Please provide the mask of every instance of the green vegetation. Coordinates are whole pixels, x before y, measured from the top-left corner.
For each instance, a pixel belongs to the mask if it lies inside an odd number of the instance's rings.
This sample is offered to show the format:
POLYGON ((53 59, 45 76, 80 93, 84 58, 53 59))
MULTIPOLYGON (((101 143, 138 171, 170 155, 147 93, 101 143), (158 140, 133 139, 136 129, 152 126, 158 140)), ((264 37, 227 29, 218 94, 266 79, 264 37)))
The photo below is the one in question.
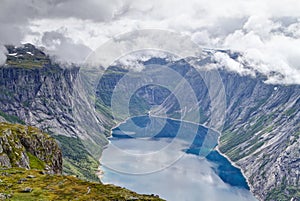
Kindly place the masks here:
POLYGON ((8 55, 7 58, 6 64, 10 66, 14 67, 30 69, 35 68, 42 68, 45 64, 49 64, 50 62, 49 58, 47 56, 43 55, 37 55, 33 56, 28 54, 23 54, 19 56, 16 56, 18 57, 8 55))
POLYGON ((61 172, 62 168, 61 156, 61 152, 55 140, 45 133, 34 127, 17 124, 13 124, 2 122, 0 122, 0 140, 2 152, 1 154, 5 157, 5 166, 12 167, 26 167, 32 166, 33 168, 42 169, 47 166, 52 170, 57 173, 61 172), (30 155, 27 154, 30 153, 30 155))
POLYGON ((46 166, 45 162, 44 162, 35 156, 33 155, 29 152, 27 152, 27 155, 29 159, 29 164, 31 169, 44 170, 46 166))
POLYGON ((283 113, 286 114, 288 116, 290 116, 297 111, 296 110, 295 108, 291 108, 287 110, 283 113))
POLYGON ((96 111, 103 115, 108 119, 110 120, 108 121, 106 121, 103 125, 105 129, 104 133, 106 136, 110 136, 110 132, 112 128, 116 123, 113 120, 112 112, 110 108, 111 107, 106 106, 105 104, 100 101, 102 100, 96 100, 95 103, 95 107, 96 111))
POLYGON ((0 110, 0 116, 1 116, 7 121, 11 123, 16 123, 23 124, 24 126, 25 122, 20 119, 16 116, 11 115, 7 114, 0 110))
POLYGON ((291 198, 295 198, 295 200, 296 200, 300 199, 300 189, 298 185, 298 187, 294 186, 290 186, 283 184, 280 187, 272 189, 268 194, 266 198, 266 201, 278 201, 276 200, 285 201, 289 201, 293 199, 291 198))
POLYGON ((63 173, 71 175, 75 175, 82 179, 93 181, 99 181, 98 177, 96 175, 97 170, 99 166, 99 162, 87 151, 85 146, 83 144, 80 139, 71 137, 67 137, 62 135, 56 135, 55 138, 60 142, 60 146, 62 150, 63 156, 63 173))
MULTIPOLYGON (((239 129, 237 131, 230 129, 226 130, 221 136, 220 141, 220 151, 227 154, 231 159, 232 161, 236 161, 254 152, 255 151, 265 143, 261 141, 260 137, 263 133, 270 132, 272 131, 273 127, 274 126, 270 126, 266 127, 266 125, 269 125, 273 118, 273 116, 269 115, 265 115, 267 116, 262 116, 256 120, 255 121, 251 126, 249 123, 248 127, 239 129), (245 144, 242 151, 241 148, 236 148, 240 145, 247 141, 248 141, 246 145, 245 144), (248 149, 248 151, 245 150, 248 149)), ((251 123, 251 119, 249 122, 251 123)))
POLYGON ((53 175, 45 174, 41 171, 37 170, 28 170, 17 168, 13 168, 9 169, 0 169, 0 192, 10 200, 15 201, 23 200, 24 201, 33 201, 37 200, 44 201, 49 201, 53 200, 57 201, 62 200, 80 200, 85 201, 92 200, 113 201, 146 200, 162 200, 158 196, 140 195, 126 189, 112 185, 105 185, 98 183, 84 181, 72 176, 53 175), (24 192, 25 188, 30 189, 29 192, 24 192))
MULTIPOLYGON (((99 166, 99 162, 87 151, 85 146, 82 143, 80 139, 58 135, 54 136, 60 143, 63 154, 63 173, 71 175, 77 175, 79 178, 92 181, 100 181, 96 175, 97 170, 99 166)), ((26 153, 29 159, 30 164, 30 168, 35 169, 44 169, 46 164, 42 161, 32 154, 22 146, 17 146, 16 143, 21 144, 19 137, 21 134, 23 139, 30 138, 36 138, 36 135, 42 135, 41 131, 33 127, 29 127, 17 124, 1 123, 0 126, 0 137, 4 132, 11 131, 13 135, 8 138, 9 142, 9 147, 7 147, 7 151, 11 146, 12 151, 7 154, 13 167, 18 167, 18 164, 21 159, 22 153, 26 153)), ((19 122, 24 123, 16 117, 11 115, 8 115, 0 111, 0 115, 4 117, 7 121, 12 122, 19 122)), ((46 159, 49 164, 52 159, 53 155, 49 154, 46 159)), ((48 140, 51 140, 51 136, 45 135, 48 140)))
POLYGON ((18 61, 7 60, 7 64, 10 66, 15 67, 20 67, 29 69, 34 68, 39 68, 43 67, 44 64, 39 62, 24 60, 16 60, 18 61))
POLYGON ((137 96, 137 94, 135 94, 131 97, 129 105, 129 111, 131 116, 139 116, 146 115, 149 110, 151 109, 151 105, 143 98, 137 96))
POLYGON ((21 145, 20 139, 18 137, 18 133, 20 133, 16 130, 19 129, 19 125, 0 122, 0 137, 1 147, 3 150, 1 154, 6 154, 9 159, 9 161, 12 167, 18 167, 20 162, 22 158, 23 153, 25 152, 25 148, 21 145))

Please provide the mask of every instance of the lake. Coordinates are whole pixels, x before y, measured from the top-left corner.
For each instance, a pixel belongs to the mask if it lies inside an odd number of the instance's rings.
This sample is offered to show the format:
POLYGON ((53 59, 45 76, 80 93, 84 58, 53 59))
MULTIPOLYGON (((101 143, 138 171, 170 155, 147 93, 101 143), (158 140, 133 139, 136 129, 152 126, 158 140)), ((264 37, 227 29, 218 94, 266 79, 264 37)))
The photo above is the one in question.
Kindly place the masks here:
POLYGON ((257 201, 250 192, 247 183, 240 170, 232 165, 228 160, 217 152, 214 148, 217 143, 218 133, 199 125, 187 122, 163 118, 144 116, 130 118, 112 130, 112 136, 109 144, 104 150, 101 159, 101 168, 104 172, 101 179, 103 183, 108 183, 118 185, 137 192, 145 194, 156 194, 167 200, 176 201, 197 201, 201 200, 206 201, 257 201))

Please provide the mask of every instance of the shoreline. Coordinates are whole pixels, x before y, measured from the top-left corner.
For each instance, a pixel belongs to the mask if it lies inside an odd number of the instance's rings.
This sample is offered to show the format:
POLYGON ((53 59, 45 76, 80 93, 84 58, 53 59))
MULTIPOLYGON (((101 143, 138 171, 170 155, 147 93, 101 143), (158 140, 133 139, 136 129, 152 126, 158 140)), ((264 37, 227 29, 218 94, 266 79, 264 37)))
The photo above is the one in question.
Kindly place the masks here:
POLYGON ((245 174, 243 169, 229 158, 229 157, 220 151, 219 147, 220 143, 220 139, 221 135, 219 135, 217 147, 216 145, 215 150, 221 155, 227 159, 231 164, 233 166, 239 169, 241 172, 246 181, 247 185, 249 186, 250 190, 249 190, 254 197, 259 201, 259 199, 255 195, 252 190, 252 187, 247 176, 245 174))
MULTIPOLYGON (((133 116, 132 117, 128 117, 125 119, 119 122, 114 126, 110 129, 110 136, 108 137, 108 141, 110 144, 111 142, 109 139, 110 138, 112 137, 112 130, 118 127, 130 119, 136 117, 149 116, 159 118, 163 118, 172 120, 177 121, 194 124, 204 127, 218 133, 219 134, 217 142, 217 146, 214 148, 218 153, 224 157, 229 161, 231 165, 237 168, 241 171, 241 173, 245 179, 248 186, 249 186, 250 190, 249 190, 256 199, 258 199, 254 194, 252 190, 252 187, 249 181, 247 176, 245 174, 243 169, 229 158, 228 156, 221 152, 219 148, 220 142, 221 132, 218 131, 214 129, 210 128, 205 125, 189 121, 180 119, 165 117, 158 116, 150 113, 149 114, 133 116)), ((100 180, 101 182, 101 179, 105 173, 101 168, 101 162, 100 164, 101 156, 99 159, 99 166, 98 170, 96 174, 100 180)))
POLYGON ((220 132, 215 129, 211 128, 210 128, 206 125, 190 121, 186 120, 179 119, 168 117, 164 117, 156 115, 154 115, 150 113, 149 112, 149 116, 150 116, 158 118, 163 118, 172 120, 177 121, 179 121, 192 124, 198 125, 211 130, 218 133, 220 137, 220 132))
MULTIPOLYGON (((123 120, 119 122, 116 122, 116 126, 115 124, 110 130, 110 136, 107 137, 108 143, 108 144, 104 146, 102 152, 103 152, 106 147, 112 142, 109 140, 112 136, 113 129, 117 128, 118 127, 122 124, 129 120, 131 118, 143 116, 146 116, 144 115, 140 115, 136 116, 128 117, 123 120)), ((101 160, 101 155, 100 158, 98 160, 99 164, 96 174, 96 175, 99 179, 101 183, 102 182, 101 179, 105 173, 103 169, 100 168, 102 167, 101 160)))

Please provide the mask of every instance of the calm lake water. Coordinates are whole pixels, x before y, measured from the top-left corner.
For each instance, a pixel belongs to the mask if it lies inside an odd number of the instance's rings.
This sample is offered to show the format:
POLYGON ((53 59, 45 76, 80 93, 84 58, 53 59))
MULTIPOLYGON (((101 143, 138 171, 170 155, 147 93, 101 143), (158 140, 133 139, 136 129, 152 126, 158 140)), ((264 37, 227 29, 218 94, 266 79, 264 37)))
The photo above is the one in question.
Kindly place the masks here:
POLYGON ((240 170, 231 165, 229 161, 212 148, 217 144, 218 133, 195 124, 182 122, 174 120, 154 117, 143 116, 131 118, 117 128, 113 129, 113 134, 110 143, 103 152, 101 160, 101 169, 105 172, 101 179, 103 183, 109 183, 128 188, 139 193, 148 194, 156 194, 165 199, 175 201, 257 201, 250 192, 247 183, 240 170))

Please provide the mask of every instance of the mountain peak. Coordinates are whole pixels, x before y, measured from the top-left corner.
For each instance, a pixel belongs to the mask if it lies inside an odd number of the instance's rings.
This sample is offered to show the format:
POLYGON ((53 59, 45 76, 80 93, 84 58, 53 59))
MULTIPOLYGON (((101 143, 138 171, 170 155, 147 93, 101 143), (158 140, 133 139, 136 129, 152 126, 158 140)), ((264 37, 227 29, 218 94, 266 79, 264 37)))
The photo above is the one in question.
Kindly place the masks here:
POLYGON ((8 52, 7 57, 6 65, 16 67, 33 68, 42 67, 46 64, 50 63, 50 60, 48 56, 40 49, 33 45, 29 43, 26 43, 19 47, 18 47, 11 45, 7 45, 5 46, 8 52))

